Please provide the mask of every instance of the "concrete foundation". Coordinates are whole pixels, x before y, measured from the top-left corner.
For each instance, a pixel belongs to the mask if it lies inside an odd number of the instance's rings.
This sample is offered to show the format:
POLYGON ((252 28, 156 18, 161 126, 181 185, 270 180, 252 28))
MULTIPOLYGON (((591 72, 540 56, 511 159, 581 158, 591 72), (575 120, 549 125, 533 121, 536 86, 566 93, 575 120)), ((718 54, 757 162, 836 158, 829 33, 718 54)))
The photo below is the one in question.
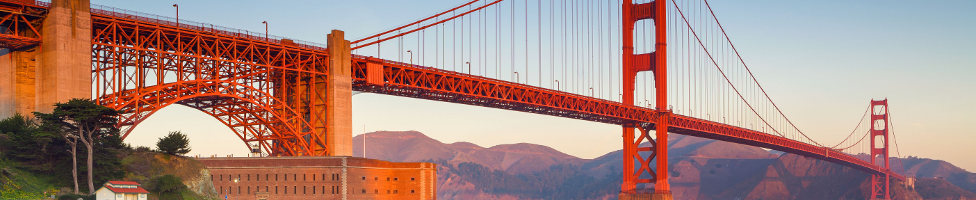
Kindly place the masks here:
POLYGON ((351 114, 352 102, 351 98, 352 92, 351 49, 350 51, 350 42, 344 39, 344 32, 337 30, 333 30, 328 36, 329 69, 326 105, 327 110, 326 115, 327 126, 326 141, 329 149, 328 156, 352 156, 352 121, 351 114))
POLYGON ((91 31, 90 4, 89 0, 53 0, 48 15, 43 23, 38 75, 37 105, 36 110, 43 112, 50 112, 56 102, 65 102, 73 98, 81 98, 86 99, 91 98, 92 91, 91 72, 91 31))
POLYGON ((35 111, 44 112, 51 112, 55 103, 64 102, 73 98, 91 98, 91 32, 90 5, 89 0, 53 0, 50 8, 41 28, 41 46, 13 52, 0 52, 0 118, 5 118, 18 113, 29 116, 35 111))
POLYGON ((32 48, 26 50, 11 52, 5 50, 0 53, 0 118, 7 118, 19 113, 25 116, 32 116, 31 112, 35 111, 37 103, 36 99, 37 83, 37 48, 32 48))

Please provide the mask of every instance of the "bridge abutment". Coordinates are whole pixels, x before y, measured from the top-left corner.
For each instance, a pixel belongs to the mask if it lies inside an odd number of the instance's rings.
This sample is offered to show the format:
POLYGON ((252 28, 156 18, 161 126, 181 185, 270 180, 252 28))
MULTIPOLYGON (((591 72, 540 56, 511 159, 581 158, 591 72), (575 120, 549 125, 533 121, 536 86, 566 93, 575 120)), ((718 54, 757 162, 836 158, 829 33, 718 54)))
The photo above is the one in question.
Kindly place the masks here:
POLYGON ((36 96, 36 91, 38 90, 36 78, 37 64, 37 47, 22 51, 12 51, 6 50, 0 54, 0 118, 7 118, 19 113, 26 116, 30 116, 30 113, 34 111, 37 105, 36 96))
POLYGON ((89 0, 53 0, 46 16, 42 23, 40 45, 23 49, 9 50, 0 57, 0 118, 6 118, 18 113, 29 116, 31 112, 51 112, 55 103, 64 102, 73 98, 91 98, 92 89, 91 74, 91 21, 89 0))
POLYGON ((64 102, 73 98, 91 98, 92 89, 91 72, 91 51, 91 20, 89 0, 53 0, 48 15, 43 23, 38 67, 37 88, 37 105, 35 110, 42 112, 49 112, 53 109, 53 105, 58 102, 64 102))
POLYGON ((352 102, 351 98, 352 92, 352 79, 350 42, 344 39, 344 32, 337 30, 332 30, 328 37, 329 68, 326 105, 326 122, 327 126, 326 137, 327 149, 329 147, 328 156, 352 156, 352 120, 351 116, 352 102))

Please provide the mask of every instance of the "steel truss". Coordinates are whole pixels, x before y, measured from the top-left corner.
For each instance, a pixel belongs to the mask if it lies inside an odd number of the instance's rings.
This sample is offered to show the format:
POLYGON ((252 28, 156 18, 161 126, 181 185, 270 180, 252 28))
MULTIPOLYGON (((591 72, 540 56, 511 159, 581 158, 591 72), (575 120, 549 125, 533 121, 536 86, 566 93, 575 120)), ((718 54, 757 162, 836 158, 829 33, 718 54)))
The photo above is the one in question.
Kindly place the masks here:
POLYGON ((47 9, 31 4, 22 4, 15 2, 0 2, 0 48, 15 49, 21 49, 38 45, 41 40, 40 28, 45 15, 47 13, 47 9))
POLYGON ((217 34, 192 28, 163 25, 135 19, 106 15, 92 14, 92 38, 93 96, 100 104, 119 110, 122 114, 119 124, 123 126, 123 139, 131 132, 133 127, 163 107, 173 104, 179 104, 198 109, 212 116, 232 129, 244 143, 256 142, 266 151, 274 155, 297 156, 307 155, 311 156, 326 155, 328 150, 325 144, 325 94, 328 57, 324 51, 302 48, 277 40, 257 40, 239 35, 217 34))

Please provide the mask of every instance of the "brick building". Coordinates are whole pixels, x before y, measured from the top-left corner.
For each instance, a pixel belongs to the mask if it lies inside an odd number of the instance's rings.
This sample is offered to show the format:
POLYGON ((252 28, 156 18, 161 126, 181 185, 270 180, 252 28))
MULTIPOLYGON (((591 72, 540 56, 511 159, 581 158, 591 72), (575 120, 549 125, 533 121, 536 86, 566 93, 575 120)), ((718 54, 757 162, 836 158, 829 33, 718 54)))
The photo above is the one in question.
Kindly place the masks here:
POLYGON ((354 157, 254 157, 250 158, 198 158, 210 171, 213 184, 220 198, 239 199, 424 199, 436 199, 436 166, 432 163, 401 163, 354 157))

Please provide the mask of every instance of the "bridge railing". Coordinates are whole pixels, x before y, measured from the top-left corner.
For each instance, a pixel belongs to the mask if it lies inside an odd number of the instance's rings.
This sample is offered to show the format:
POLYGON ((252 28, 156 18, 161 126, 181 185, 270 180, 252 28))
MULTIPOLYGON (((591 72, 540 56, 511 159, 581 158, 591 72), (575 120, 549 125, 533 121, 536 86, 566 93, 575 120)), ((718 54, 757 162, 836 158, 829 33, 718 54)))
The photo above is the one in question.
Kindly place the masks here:
MULTIPOLYGON (((176 18, 165 16, 146 13, 96 4, 91 4, 90 13, 94 15, 100 15, 158 24, 163 25, 177 27, 182 29, 206 32, 237 37, 257 41, 264 41, 270 43, 281 43, 286 40, 301 48, 324 51, 326 46, 325 44, 307 41, 286 38, 281 36, 273 35, 211 24, 182 19, 178 20, 176 18)), ((42 7, 50 7, 51 3, 47 1, 27 0, 17 2, 42 7)))

